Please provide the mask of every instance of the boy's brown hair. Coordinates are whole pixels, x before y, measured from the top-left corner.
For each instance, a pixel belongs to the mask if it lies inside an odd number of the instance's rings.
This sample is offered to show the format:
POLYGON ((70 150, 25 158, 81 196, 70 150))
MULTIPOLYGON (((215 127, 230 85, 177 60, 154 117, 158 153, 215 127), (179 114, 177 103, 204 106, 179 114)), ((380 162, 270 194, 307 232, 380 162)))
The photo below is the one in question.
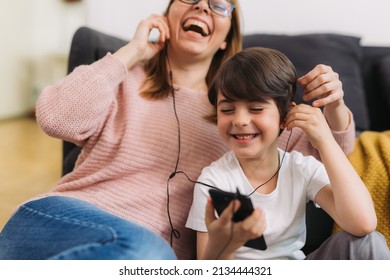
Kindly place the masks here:
POLYGON ((226 98, 233 101, 237 100, 256 101, 264 102, 270 99, 274 100, 279 110, 281 122, 284 121, 295 97, 297 76, 295 67, 292 63, 285 55, 278 51, 273 49, 258 47, 244 49, 224 62, 214 79, 209 89, 208 96, 210 102, 216 107, 217 101, 217 96, 219 92, 226 98))

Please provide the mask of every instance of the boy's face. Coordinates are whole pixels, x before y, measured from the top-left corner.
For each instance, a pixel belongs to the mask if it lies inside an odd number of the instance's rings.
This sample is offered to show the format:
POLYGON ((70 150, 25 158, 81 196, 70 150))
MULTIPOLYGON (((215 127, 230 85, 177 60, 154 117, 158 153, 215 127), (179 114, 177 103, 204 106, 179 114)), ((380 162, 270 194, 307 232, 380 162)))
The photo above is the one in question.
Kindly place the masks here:
POLYGON ((239 159, 258 159, 266 157, 268 155, 275 155, 280 129, 280 115, 275 102, 271 99, 266 102, 238 101, 227 100, 222 94, 218 93, 217 102, 217 120, 218 130, 221 137, 239 159))

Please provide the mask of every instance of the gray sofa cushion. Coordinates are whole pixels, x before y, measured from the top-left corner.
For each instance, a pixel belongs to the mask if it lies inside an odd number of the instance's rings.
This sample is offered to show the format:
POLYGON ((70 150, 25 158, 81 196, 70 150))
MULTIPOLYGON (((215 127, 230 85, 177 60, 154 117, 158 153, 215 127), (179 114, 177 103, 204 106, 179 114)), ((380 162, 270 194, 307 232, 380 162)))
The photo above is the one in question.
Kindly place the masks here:
MULTIPOLYGON (((297 70, 299 76, 303 75, 319 64, 325 64, 330 66, 338 73, 343 84, 345 102, 354 114, 357 130, 364 130, 369 128, 369 118, 366 103, 361 69, 362 51, 360 44, 360 38, 356 37, 333 34, 316 34, 294 35, 278 35, 257 34, 245 36, 244 47, 261 46, 277 49, 287 55, 294 64, 297 70)), ((297 93, 297 102, 303 102, 301 98, 302 90, 300 87, 297 93)))
POLYGON ((386 56, 377 63, 376 68, 377 75, 378 80, 379 92, 380 92, 384 102, 385 102, 387 108, 390 108, 390 55, 389 55, 387 56, 386 56))

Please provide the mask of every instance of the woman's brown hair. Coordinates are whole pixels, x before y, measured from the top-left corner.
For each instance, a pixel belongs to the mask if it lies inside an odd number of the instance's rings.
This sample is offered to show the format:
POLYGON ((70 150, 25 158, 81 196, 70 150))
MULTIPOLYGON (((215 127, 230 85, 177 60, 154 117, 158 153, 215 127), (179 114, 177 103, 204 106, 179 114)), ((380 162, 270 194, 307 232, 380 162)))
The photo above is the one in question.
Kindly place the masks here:
MULTIPOLYGON (((167 97, 171 91, 171 87, 168 75, 167 58, 167 51, 166 46, 162 51, 157 54, 144 65, 146 76, 145 84, 141 90, 141 96, 150 99, 159 99, 167 97)), ((236 6, 232 13, 231 23, 231 27, 226 39, 227 45, 226 50, 218 50, 214 56, 206 77, 206 82, 209 87, 220 66, 225 60, 238 52, 242 49, 242 36, 241 31, 238 1, 236 0, 231 0, 236 6)), ((175 0, 171 0, 164 14, 166 16, 168 15, 170 7, 175 0)))

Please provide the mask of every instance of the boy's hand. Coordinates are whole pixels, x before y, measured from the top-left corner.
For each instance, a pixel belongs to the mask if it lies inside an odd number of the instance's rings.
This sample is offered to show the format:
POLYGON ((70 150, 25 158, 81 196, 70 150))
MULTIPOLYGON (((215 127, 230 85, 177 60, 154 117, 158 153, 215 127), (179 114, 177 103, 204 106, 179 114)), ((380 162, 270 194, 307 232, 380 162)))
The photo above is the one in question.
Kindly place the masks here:
POLYGON ((265 218, 262 210, 258 208, 254 210, 252 214, 242 221, 234 223, 232 219, 234 212, 238 210, 240 206, 239 200, 233 200, 223 212, 219 218, 215 218, 214 209, 211 199, 209 197, 206 207, 206 216, 205 218, 209 236, 206 255, 212 258, 218 257, 222 259, 231 259, 235 251, 242 246, 249 240, 253 239, 262 235, 266 227, 265 218), (210 255, 214 253, 214 257, 210 255))
POLYGON ((306 104, 295 105, 293 102, 293 107, 289 112, 287 116, 286 123, 286 127, 288 131, 295 127, 299 127, 305 132, 309 139, 309 140, 314 148, 319 149, 321 145, 334 141, 334 139, 328 124, 323 114, 320 109, 306 104))

